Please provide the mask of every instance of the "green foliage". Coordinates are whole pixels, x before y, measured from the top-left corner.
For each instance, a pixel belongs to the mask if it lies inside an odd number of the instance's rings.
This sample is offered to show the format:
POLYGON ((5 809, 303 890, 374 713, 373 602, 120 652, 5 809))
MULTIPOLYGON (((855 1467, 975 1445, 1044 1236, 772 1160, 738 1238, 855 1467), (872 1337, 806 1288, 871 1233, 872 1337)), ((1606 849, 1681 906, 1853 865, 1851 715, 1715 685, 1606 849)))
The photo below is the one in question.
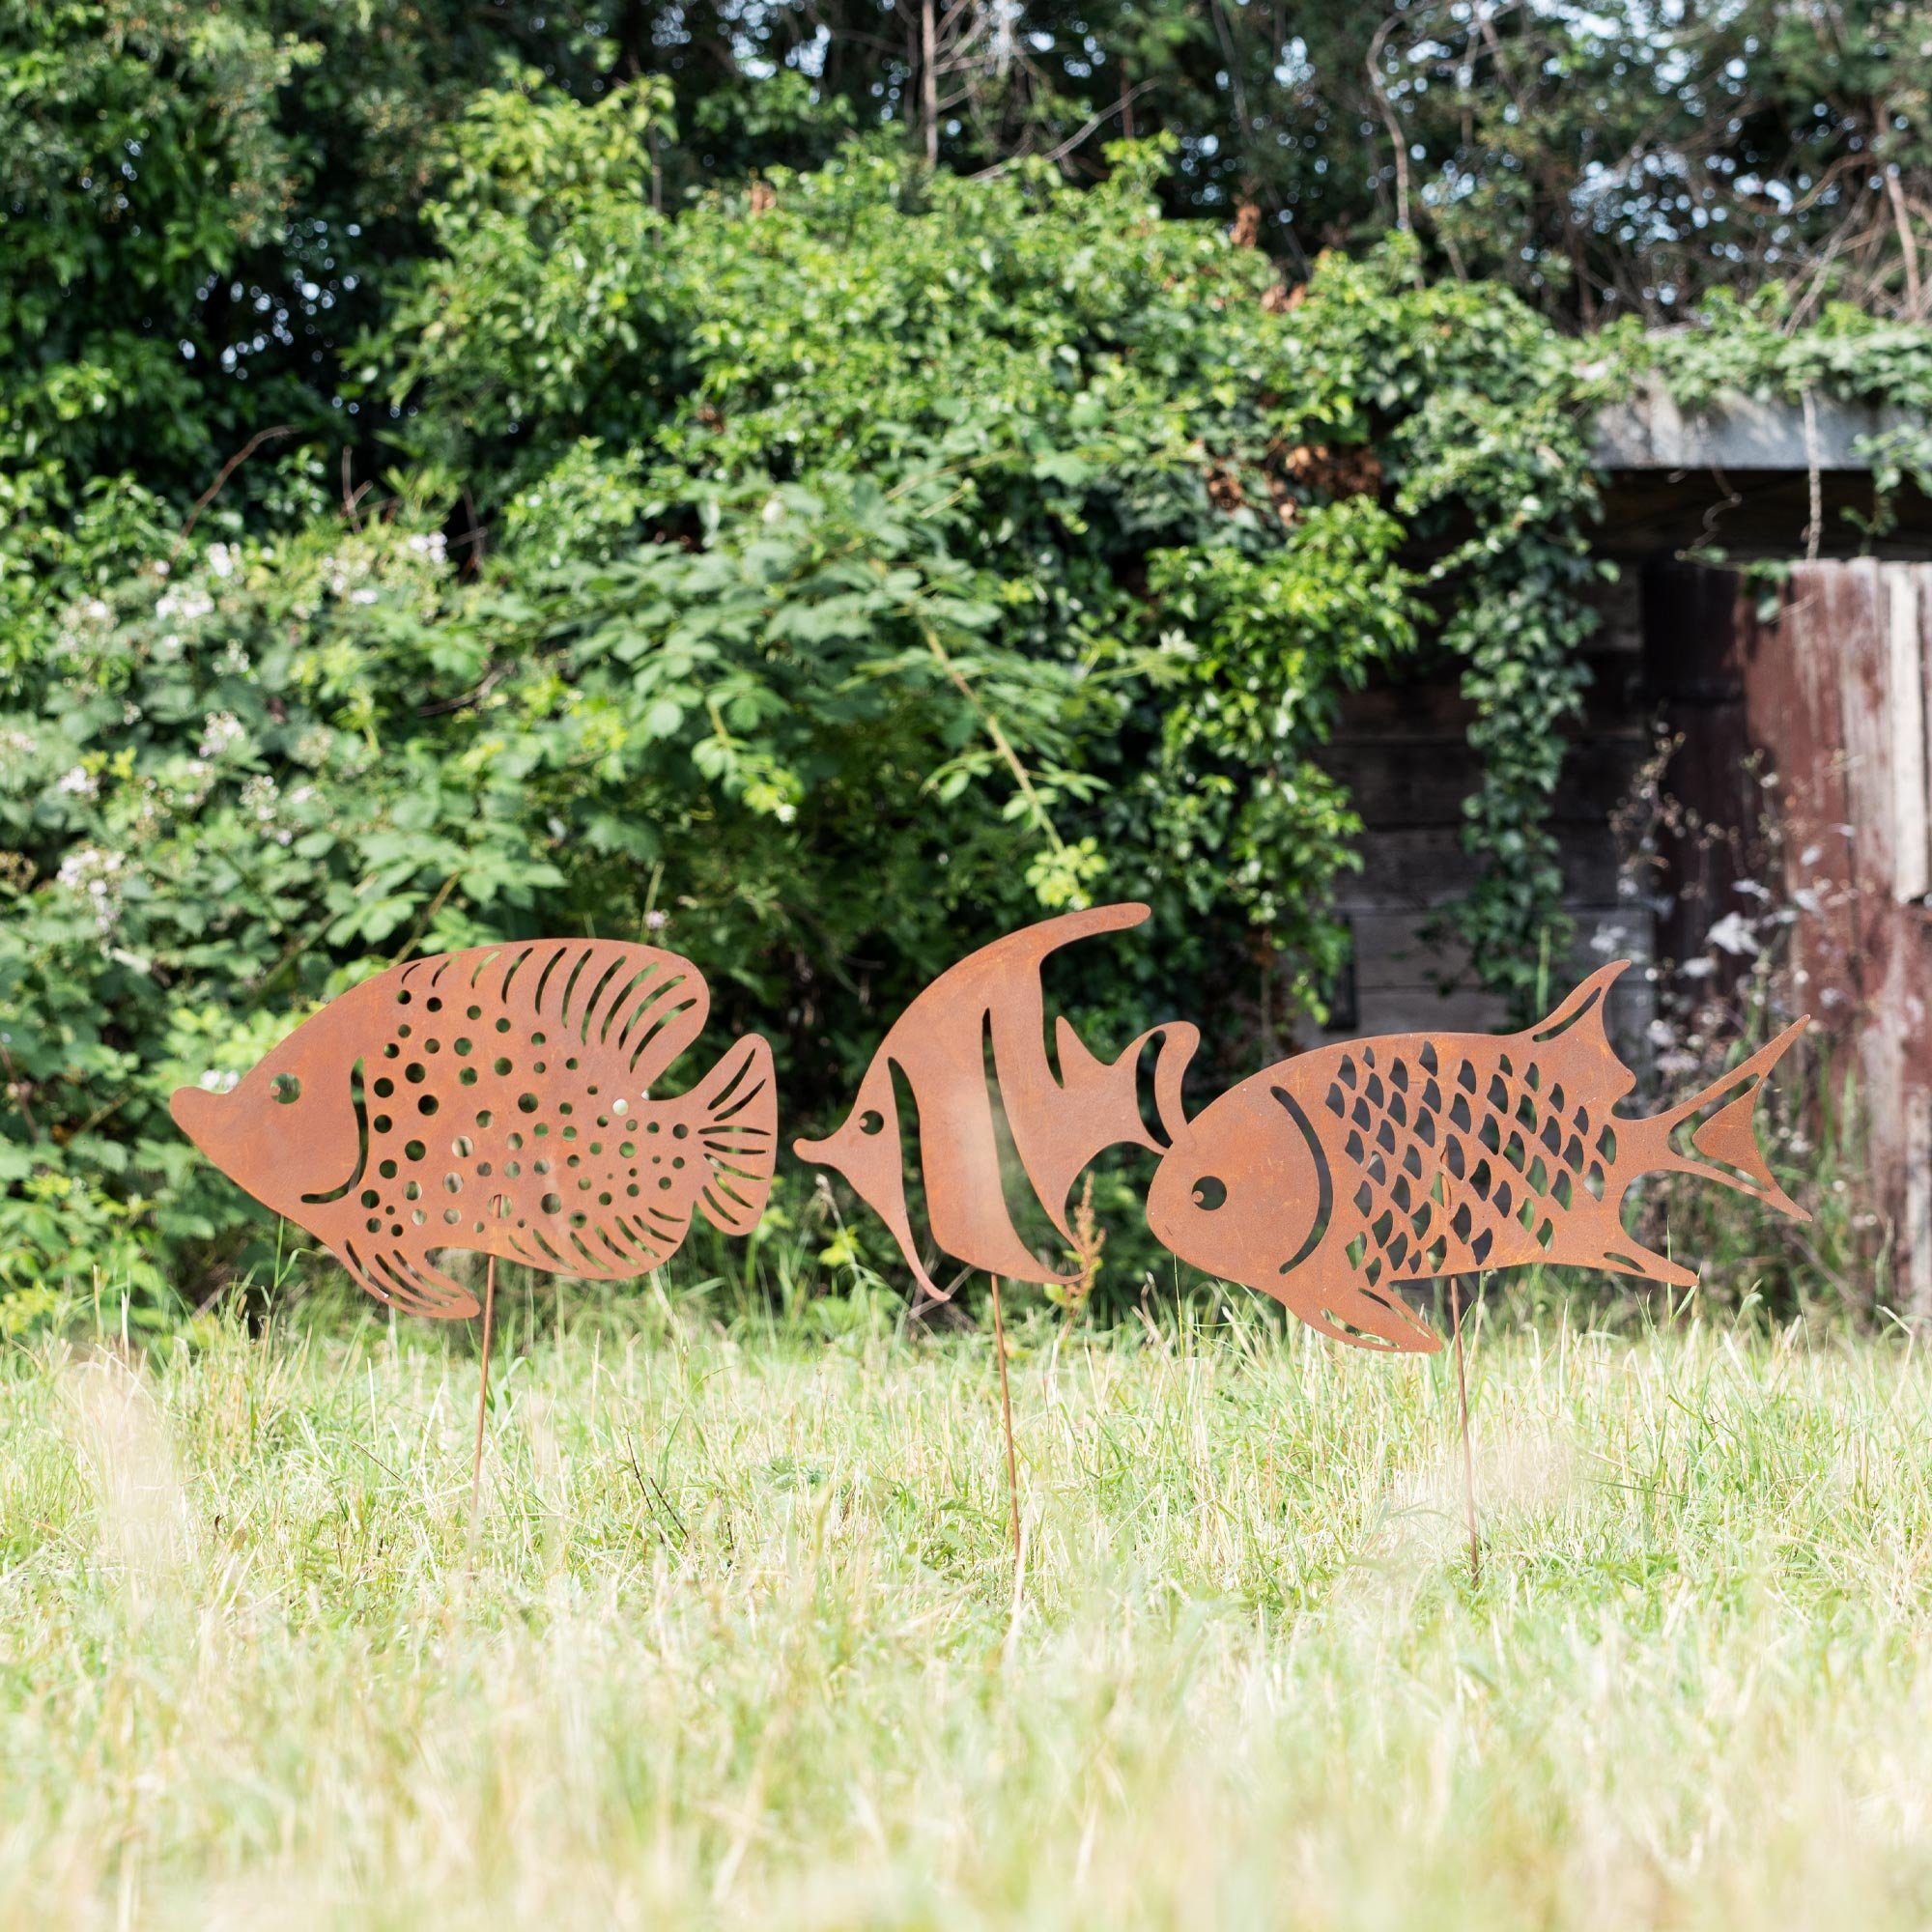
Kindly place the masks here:
POLYGON ((1289 996, 1307 1007, 1346 962, 1340 932, 1324 915, 1339 874, 1360 864, 1350 841, 1362 829, 1343 788, 1321 769, 1315 755, 1337 721, 1339 696, 1411 649, 1418 608, 1397 554, 1402 526, 1383 510, 1360 498, 1315 509, 1293 525, 1286 544, 1258 557, 1229 546, 1157 552, 1151 559, 1149 589, 1158 601, 1166 646, 1186 666, 1168 693, 1159 756, 1138 785, 1157 843, 1173 864, 1193 917, 1208 916, 1231 895, 1248 905, 1254 923, 1295 963, 1289 996))
MULTIPOLYGON (((1066 905, 1135 895, 1156 904, 1161 943, 1093 948, 1064 997, 1099 1042, 1151 1014, 1226 1015, 1256 971, 1292 1034, 1341 963, 1329 902, 1359 824, 1320 755, 1344 693, 1435 640, 1460 657, 1485 771, 1466 835, 1487 871, 1459 919, 1485 980, 1522 1002, 1562 933, 1548 806, 1580 693, 1589 405, 1647 350, 1581 351, 1507 290, 1425 280, 1413 243, 1323 258, 1292 300, 1264 254, 1159 211, 1172 144, 1120 144, 1089 190, 1035 160, 978 183, 917 166, 876 138, 846 145, 828 165, 666 210, 662 183, 681 154, 663 83, 645 76, 572 97, 519 69, 481 92, 450 81, 483 53, 450 41, 412 149, 380 134, 394 48, 359 78, 334 43, 245 11, 215 25, 163 10, 139 31, 178 39, 31 96, 72 100, 58 182, 92 116, 214 33, 188 107, 159 122, 141 193, 220 194, 179 221, 185 256, 148 264, 145 203, 123 310, 77 201, 36 242, 128 345, 265 250, 307 248, 271 208, 328 189, 397 213, 413 166, 438 186, 418 216, 429 250, 367 307, 344 389, 296 383, 297 337, 234 369, 216 408, 195 402, 225 354, 179 355, 166 395, 99 375, 89 429, 16 472, 0 626, 1 1286, 86 1276, 104 1255, 152 1298, 270 1260, 273 1231, 173 1132, 169 1088, 238 1071, 318 1003, 405 952, 554 929, 660 938, 700 959, 717 987, 719 1035, 756 1025, 778 1038, 788 1118, 802 1127, 842 1104, 886 1018, 968 944, 1066 905), (240 72, 345 109, 327 154, 273 117, 213 112, 240 72), (199 443, 155 442, 138 486, 118 473, 158 407, 199 443), (243 421, 288 435, 222 471, 243 421), (273 381, 281 425, 243 412, 273 381)), ((42 367, 17 335, 0 401, 22 422, 87 355, 78 336, 42 367)), ((1924 355, 1901 334, 1861 393, 1918 394, 1924 355)), ((1852 383, 1835 315, 1802 381, 1852 383)), ((1802 366, 1781 335, 1762 351, 1779 383, 1802 366)))

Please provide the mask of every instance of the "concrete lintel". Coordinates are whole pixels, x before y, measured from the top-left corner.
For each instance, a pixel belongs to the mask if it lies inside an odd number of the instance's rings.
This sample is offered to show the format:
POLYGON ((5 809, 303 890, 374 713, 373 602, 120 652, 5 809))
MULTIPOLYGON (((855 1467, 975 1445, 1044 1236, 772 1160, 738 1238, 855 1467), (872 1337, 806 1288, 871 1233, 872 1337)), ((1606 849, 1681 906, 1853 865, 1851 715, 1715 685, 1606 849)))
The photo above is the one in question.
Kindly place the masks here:
MULTIPOLYGON (((1706 469, 1807 472, 1812 466, 1802 405, 1728 391, 1697 410, 1685 410, 1660 384, 1645 384, 1631 400, 1605 408, 1597 416, 1594 460, 1604 469, 1645 471, 1706 469)), ((1907 412, 1844 401, 1820 395, 1814 405, 1816 467, 1822 471, 1868 471, 1870 463, 1854 451, 1858 440, 1906 425, 1907 412)))

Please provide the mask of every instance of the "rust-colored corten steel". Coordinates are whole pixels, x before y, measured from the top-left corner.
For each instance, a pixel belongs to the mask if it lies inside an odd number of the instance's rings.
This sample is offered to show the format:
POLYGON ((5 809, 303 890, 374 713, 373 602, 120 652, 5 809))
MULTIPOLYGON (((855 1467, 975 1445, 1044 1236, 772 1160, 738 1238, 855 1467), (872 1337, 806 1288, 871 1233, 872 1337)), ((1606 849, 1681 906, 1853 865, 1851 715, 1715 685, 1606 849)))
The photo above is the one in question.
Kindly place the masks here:
POLYGON ((1200 1269, 1269 1293, 1321 1332, 1361 1346, 1434 1352, 1441 1340, 1404 1304, 1397 1285, 1540 1263, 1606 1269, 1689 1288, 1696 1275, 1633 1239, 1621 1221, 1628 1189, 1646 1173, 1687 1173, 1735 1188, 1800 1219, 1807 1219, 1772 1178, 1754 1140, 1750 1117, 1761 1083, 1807 1024, 1801 1020, 1694 1097, 1648 1119, 1614 1111, 1635 1083, 1604 1031, 1605 997, 1627 961, 1595 972, 1541 1024, 1512 1036, 1409 1034, 1338 1044, 1282 1062, 1237 1084, 1189 1122, 1157 1171, 1146 1207, 1150 1227, 1166 1247, 1200 1269))
POLYGON ((651 1089, 703 1031, 710 1000, 705 980, 691 961, 656 948, 608 941, 546 940, 468 950, 400 964, 342 995, 302 1025, 225 1095, 185 1087, 171 1100, 175 1121, 215 1164, 269 1208, 306 1228, 376 1299, 408 1312, 453 1320, 479 1312, 471 1293, 431 1262, 439 1250, 463 1249, 584 1279, 626 1279, 662 1265, 682 1243, 696 1209, 727 1235, 749 1235, 765 1208, 776 1155, 776 1094, 770 1048, 759 1037, 739 1038, 696 1088, 675 1099, 652 1100, 651 1089))
POLYGON ((1127 903, 1066 914, 1000 939, 960 961, 918 995, 888 1033, 869 1065, 848 1120, 829 1138, 793 1144, 800 1158, 840 1171, 890 1229, 916 1279, 928 1294, 944 1299, 918 1254, 909 1219, 894 1069, 902 1074, 916 1106, 920 1167, 932 1240, 945 1254, 997 1277, 1045 1284, 1074 1280, 1041 1263, 1025 1245, 1011 1219, 1002 1185, 998 1135, 987 1081, 987 1042, 1009 1131, 1030 1185, 1054 1226, 1071 1243, 1065 1207, 1074 1179, 1103 1149, 1122 1143, 1161 1151, 1141 1121, 1137 1078, 1142 1049, 1160 1037, 1153 1083, 1163 1119, 1179 1118, 1180 1075, 1199 1039, 1197 1028, 1167 1022, 1143 1033, 1111 1064, 1094 1058, 1063 1016, 1055 1026, 1058 1072, 1047 1062, 1040 969, 1046 955, 1081 938, 1133 926, 1150 916, 1147 906, 1127 903))
POLYGON ((986 1038, 1020 1164, 1056 1228, 1067 1236, 1065 1204, 1075 1177, 1105 1146, 1127 1143, 1162 1153, 1146 1205, 1151 1232, 1183 1262, 1273 1296, 1320 1332, 1361 1347, 1434 1352, 1441 1341, 1404 1302, 1401 1286, 1534 1263, 1599 1267, 1689 1287, 1695 1275, 1634 1240, 1621 1220, 1628 1189, 1645 1173, 1690 1173, 1726 1185, 1805 1219, 1772 1178, 1752 1136, 1751 1113, 1761 1082, 1805 1026, 1802 1020, 1694 1097, 1649 1119, 1615 1112, 1635 1084, 1604 1031, 1604 1001, 1623 963, 1594 973, 1540 1025, 1508 1037, 1418 1033, 1335 1045, 1284 1061, 1237 1084, 1189 1121, 1181 1108, 1181 1080, 1199 1034, 1180 1022, 1151 1028, 1109 1065, 1094 1059, 1063 1017, 1057 1025, 1059 1074, 1046 1064, 1038 964, 1071 940, 1140 923, 1148 908, 1129 904, 1061 917, 994 943, 945 974, 909 1006, 873 1059, 851 1117, 829 1140, 795 1144, 800 1156, 840 1170, 888 1225, 920 1284, 937 1293, 915 1248, 906 1205, 893 1069, 901 1071, 918 1106, 920 1158, 933 1242, 957 1260, 999 1278, 1065 1281, 1025 1248, 1007 1208, 983 1059, 986 1038), (1135 1084, 1143 1046, 1159 1036, 1153 1092, 1165 1148, 1143 1127, 1135 1084))

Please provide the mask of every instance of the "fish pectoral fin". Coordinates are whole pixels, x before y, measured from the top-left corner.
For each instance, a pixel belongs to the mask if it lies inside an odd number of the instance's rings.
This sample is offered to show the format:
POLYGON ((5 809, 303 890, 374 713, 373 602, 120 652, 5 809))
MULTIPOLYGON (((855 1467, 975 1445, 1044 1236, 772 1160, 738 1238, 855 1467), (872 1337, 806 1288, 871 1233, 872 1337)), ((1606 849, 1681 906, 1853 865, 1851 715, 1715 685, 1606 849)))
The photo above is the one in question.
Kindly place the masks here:
POLYGON ((480 1312, 478 1302, 463 1285, 423 1260, 408 1256, 399 1248, 357 1250, 353 1242, 330 1250, 359 1286, 379 1302, 402 1312, 439 1320, 469 1319, 480 1312))
POLYGON ((1392 1283, 1381 1289, 1368 1287, 1355 1277, 1315 1276, 1284 1283, 1275 1294, 1301 1321, 1324 1335, 1350 1345, 1380 1351, 1429 1353, 1439 1351, 1443 1345, 1439 1335, 1408 1308, 1392 1283))

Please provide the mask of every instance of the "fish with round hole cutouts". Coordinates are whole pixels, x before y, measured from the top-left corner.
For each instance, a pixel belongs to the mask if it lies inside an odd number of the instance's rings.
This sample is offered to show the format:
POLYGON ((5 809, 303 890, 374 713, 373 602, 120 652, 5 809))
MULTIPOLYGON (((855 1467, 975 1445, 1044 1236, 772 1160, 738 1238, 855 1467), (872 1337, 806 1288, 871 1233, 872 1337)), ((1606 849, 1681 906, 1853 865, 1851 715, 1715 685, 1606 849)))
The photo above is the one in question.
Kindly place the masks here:
POLYGON ((431 1259, 445 1250, 469 1250, 584 1279, 627 1279, 661 1266, 682 1243, 696 1210, 726 1235, 750 1235, 764 1211, 776 1156, 777 1105, 771 1048, 757 1036, 740 1037, 694 1089, 674 1098, 652 1098, 652 1090, 705 1027, 709 988, 691 961, 653 947, 601 940, 545 940, 469 949, 397 965, 343 994, 303 1023, 227 1094, 184 1087, 171 1097, 173 1119, 205 1154, 259 1201, 310 1232, 377 1300, 405 1311, 452 1320, 477 1313, 476 1298, 431 1259))
POLYGON ((1647 1119, 1615 1112, 1635 1083, 1604 1031, 1605 997, 1627 961, 1595 972, 1541 1024, 1516 1035, 1410 1034, 1334 1044, 1274 1065, 1225 1092, 1188 1122, 1163 1121, 1172 1143, 1148 1192, 1147 1220, 1157 1239, 1192 1266, 1271 1295, 1323 1334, 1362 1346, 1433 1352, 1441 1341, 1405 1303, 1399 1285, 1540 1263, 1605 1269, 1688 1288, 1697 1279, 1689 1269, 1634 1241, 1621 1221, 1627 1190, 1645 1173, 1687 1173, 1732 1187, 1800 1220, 1809 1219, 1773 1179, 1754 1138, 1751 1116, 1761 1083, 1808 1023, 1802 1019, 1692 1098, 1647 1119))

